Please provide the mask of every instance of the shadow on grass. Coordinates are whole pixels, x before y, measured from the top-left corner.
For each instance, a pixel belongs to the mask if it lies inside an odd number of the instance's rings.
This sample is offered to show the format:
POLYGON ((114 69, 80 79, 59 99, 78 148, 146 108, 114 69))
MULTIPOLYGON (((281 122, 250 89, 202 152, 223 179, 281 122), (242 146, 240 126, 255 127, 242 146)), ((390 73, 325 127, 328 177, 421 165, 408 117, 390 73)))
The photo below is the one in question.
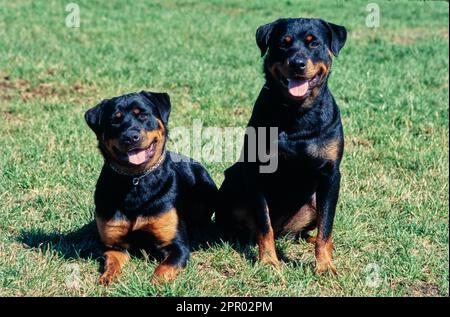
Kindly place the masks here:
MULTIPOLYGON (((31 248, 43 250, 43 252, 52 251, 56 252, 61 257, 67 260, 78 259, 95 260, 98 264, 98 271, 100 274, 104 272, 105 261, 103 256, 104 248, 99 238, 95 221, 91 221, 75 231, 67 233, 47 233, 41 229, 25 231, 21 231, 17 238, 18 241, 31 248)), ((143 258, 145 254, 159 262, 163 259, 164 255, 159 251, 152 247, 152 243, 143 235, 137 234, 131 244, 137 246, 129 251, 130 255, 139 258, 143 258)), ((190 245, 191 252, 206 249, 211 241, 217 241, 218 236, 215 232, 213 224, 203 232, 197 234, 192 239, 190 245)))
MULTIPOLYGON (((102 272, 104 263, 103 254, 104 249, 102 243, 100 242, 95 221, 91 221, 73 232, 65 233, 47 233, 40 229, 26 231, 22 231, 17 238, 18 241, 31 248, 39 249, 43 251, 55 251, 61 257, 67 260, 83 258, 94 260, 99 263, 99 272, 102 272)), ((221 246, 227 244, 234 250, 241 255, 252 265, 256 264, 257 260, 257 248, 255 249, 255 241, 246 239, 226 238, 222 237, 216 227, 213 223, 207 229, 191 238, 190 247, 191 251, 199 251, 207 249, 212 245, 221 246)), ((133 257, 142 258, 144 254, 143 249, 152 259, 161 260, 161 255, 152 248, 144 247, 142 241, 137 248, 130 250, 130 253, 133 257)), ((293 266, 294 268, 307 266, 312 264, 301 261, 289 259, 282 251, 277 248, 277 255, 281 261, 293 266)))
MULTIPOLYGON (((246 261, 250 263, 251 265, 255 265, 258 261, 258 248, 256 245, 256 240, 244 236, 236 237, 230 237, 226 235, 220 238, 218 234, 214 243, 219 246, 226 244, 230 246, 233 250, 242 255, 246 261)), ((310 266, 314 267, 313 263, 296 259, 292 259, 286 256, 280 248, 276 247, 276 253, 279 260, 283 263, 290 265, 294 268, 306 267, 310 266)), ((307 237, 292 236, 288 239, 295 243, 300 243, 301 240, 305 240, 307 237)))
MULTIPOLYGON (((67 260, 81 258, 98 260, 102 258, 104 249, 99 237, 95 221, 91 221, 75 231, 67 233, 48 233, 41 229, 25 231, 21 231, 17 238, 18 241, 31 248, 41 249, 43 251, 55 251, 58 255, 67 260)), ((213 224, 203 232, 197 234, 191 240, 190 247, 191 251, 198 251, 207 248, 209 243, 220 241, 213 224)), ((149 255, 159 259, 158 251, 151 247, 152 241, 144 237, 144 235, 135 235, 131 244, 137 246, 129 251, 131 255, 138 257, 144 256, 141 250, 146 251, 149 255)))
POLYGON ((91 220, 91 222, 72 232, 66 233, 47 233, 40 229, 26 231, 22 231, 17 238, 17 240, 31 248, 40 249, 44 251, 55 251, 60 256, 65 259, 75 259, 79 258, 88 259, 99 259, 102 255, 102 246, 99 239, 95 222, 91 220))

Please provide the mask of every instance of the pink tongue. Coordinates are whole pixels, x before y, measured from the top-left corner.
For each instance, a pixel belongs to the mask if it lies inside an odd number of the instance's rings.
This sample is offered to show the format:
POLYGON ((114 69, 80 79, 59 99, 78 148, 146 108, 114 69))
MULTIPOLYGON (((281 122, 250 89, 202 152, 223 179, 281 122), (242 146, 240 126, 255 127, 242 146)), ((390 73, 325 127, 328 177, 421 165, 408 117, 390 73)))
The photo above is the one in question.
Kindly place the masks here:
POLYGON ((307 93, 309 86, 308 82, 307 80, 303 80, 289 79, 288 81, 288 85, 289 93, 294 96, 298 97, 302 97, 303 96, 307 93))
POLYGON ((139 165, 145 162, 146 158, 146 150, 134 150, 129 152, 128 153, 128 159, 130 163, 135 165, 139 165))

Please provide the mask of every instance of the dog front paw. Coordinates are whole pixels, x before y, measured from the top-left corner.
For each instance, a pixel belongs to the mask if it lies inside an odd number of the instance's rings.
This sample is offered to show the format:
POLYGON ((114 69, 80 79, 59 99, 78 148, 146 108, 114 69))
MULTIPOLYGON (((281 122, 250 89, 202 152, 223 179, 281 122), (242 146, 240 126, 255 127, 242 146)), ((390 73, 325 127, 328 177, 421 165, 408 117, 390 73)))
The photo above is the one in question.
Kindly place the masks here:
POLYGON ((153 273, 152 283, 159 284, 163 284, 175 280, 180 270, 177 266, 165 264, 160 264, 155 270, 154 275, 153 273))
POLYGON ((281 263, 277 257, 267 254, 259 258, 259 262, 265 265, 269 265, 274 267, 277 268, 281 267, 281 263))
POLYGON ((99 279, 99 284, 105 286, 105 287, 109 286, 112 282, 115 276, 109 272, 104 272, 99 279))
POLYGON ((323 274, 329 271, 335 275, 337 275, 337 271, 336 268, 331 259, 327 259, 327 260, 322 259, 322 260, 319 261, 318 259, 316 262, 316 273, 321 274, 323 274))

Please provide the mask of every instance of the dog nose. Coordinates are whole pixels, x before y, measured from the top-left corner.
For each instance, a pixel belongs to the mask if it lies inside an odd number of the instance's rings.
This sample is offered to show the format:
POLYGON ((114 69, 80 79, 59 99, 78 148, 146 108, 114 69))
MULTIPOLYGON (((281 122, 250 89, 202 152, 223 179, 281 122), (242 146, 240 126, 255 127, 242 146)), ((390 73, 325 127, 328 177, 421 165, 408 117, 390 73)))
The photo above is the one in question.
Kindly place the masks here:
POLYGON ((306 67, 306 63, 305 59, 304 59, 300 57, 293 57, 295 58, 291 59, 289 64, 294 68, 298 70, 304 70, 306 67))
POLYGON ((125 143, 129 145, 133 145, 140 141, 140 133, 135 131, 133 131, 128 133, 123 137, 124 143, 125 143))

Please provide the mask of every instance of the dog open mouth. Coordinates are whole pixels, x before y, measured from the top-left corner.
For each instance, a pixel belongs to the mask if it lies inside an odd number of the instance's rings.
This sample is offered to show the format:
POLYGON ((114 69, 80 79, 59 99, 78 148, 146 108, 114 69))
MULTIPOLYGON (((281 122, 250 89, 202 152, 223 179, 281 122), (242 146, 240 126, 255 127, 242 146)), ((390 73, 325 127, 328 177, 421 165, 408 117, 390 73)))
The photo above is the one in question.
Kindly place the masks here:
POLYGON ((298 77, 287 78, 283 77, 282 82, 287 88, 290 94, 294 97, 298 98, 302 98, 308 96, 310 91, 319 83, 320 74, 315 74, 312 78, 298 77))
POLYGON ((140 165, 146 162, 151 159, 154 155, 156 151, 156 148, 157 140, 154 140, 150 145, 150 146, 144 149, 134 149, 127 152, 128 160, 129 163, 133 165, 140 165))

